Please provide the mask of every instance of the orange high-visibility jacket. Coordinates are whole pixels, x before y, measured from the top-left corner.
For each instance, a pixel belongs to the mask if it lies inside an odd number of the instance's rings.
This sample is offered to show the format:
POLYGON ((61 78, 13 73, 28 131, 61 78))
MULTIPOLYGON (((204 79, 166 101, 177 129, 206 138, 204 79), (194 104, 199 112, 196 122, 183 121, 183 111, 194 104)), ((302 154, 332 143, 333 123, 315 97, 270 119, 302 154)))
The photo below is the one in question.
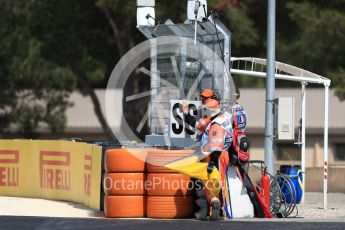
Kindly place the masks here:
POLYGON ((204 133, 203 134, 201 141, 202 151, 205 156, 209 156, 212 152, 217 151, 221 151, 226 150, 231 146, 233 137, 232 121, 231 116, 229 113, 224 113, 213 120, 207 127, 204 133))

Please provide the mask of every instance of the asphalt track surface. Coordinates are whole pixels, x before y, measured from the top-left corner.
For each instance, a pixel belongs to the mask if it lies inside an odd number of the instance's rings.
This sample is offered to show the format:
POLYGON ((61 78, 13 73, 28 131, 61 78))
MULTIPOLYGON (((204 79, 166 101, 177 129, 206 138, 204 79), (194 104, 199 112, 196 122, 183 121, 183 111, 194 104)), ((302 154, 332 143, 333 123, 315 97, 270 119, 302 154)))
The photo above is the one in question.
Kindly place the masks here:
POLYGON ((328 222, 314 221, 316 222, 286 220, 282 221, 264 221, 260 220, 256 221, 220 221, 216 222, 189 220, 160 220, 138 219, 114 219, 92 218, 61 218, 39 217, 26 217, 4 216, 0 216, 0 230, 17 229, 31 230, 32 229, 38 230, 45 229, 109 229, 148 230, 181 230, 188 229, 206 230, 215 229, 220 230, 225 229, 236 230, 251 229, 260 230, 277 229, 281 230, 318 229, 345 229, 345 222, 328 222))

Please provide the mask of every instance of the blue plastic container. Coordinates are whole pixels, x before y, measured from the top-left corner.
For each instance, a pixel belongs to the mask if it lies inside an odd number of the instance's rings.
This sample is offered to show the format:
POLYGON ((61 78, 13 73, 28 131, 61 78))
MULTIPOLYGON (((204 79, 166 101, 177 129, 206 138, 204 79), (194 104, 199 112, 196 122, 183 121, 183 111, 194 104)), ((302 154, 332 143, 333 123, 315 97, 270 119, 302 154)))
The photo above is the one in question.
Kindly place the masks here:
POLYGON ((296 203, 299 204, 301 200, 303 193, 302 186, 303 180, 303 176, 301 170, 301 166, 299 165, 281 165, 280 168, 280 173, 284 175, 289 178, 290 178, 291 181, 293 186, 291 186, 295 191, 296 197, 292 197, 293 195, 288 192, 288 188, 283 188, 282 191, 284 193, 287 204, 288 203, 294 202, 296 199, 296 203))

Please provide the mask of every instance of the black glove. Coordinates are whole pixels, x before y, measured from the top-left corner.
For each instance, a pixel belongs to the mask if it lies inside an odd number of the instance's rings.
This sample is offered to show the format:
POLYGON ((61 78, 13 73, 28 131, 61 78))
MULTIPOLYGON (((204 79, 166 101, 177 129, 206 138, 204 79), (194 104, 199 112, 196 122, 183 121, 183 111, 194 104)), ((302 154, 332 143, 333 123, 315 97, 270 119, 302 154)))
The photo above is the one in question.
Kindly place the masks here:
POLYGON ((207 172, 210 173, 214 172, 213 171, 214 163, 215 162, 211 161, 208 163, 207 170, 207 172))
POLYGON ((210 161, 207 167, 207 171, 208 173, 212 173, 213 172, 213 168, 215 165, 217 169, 218 167, 218 159, 221 154, 221 152, 219 151, 215 151, 211 153, 210 157, 210 161))

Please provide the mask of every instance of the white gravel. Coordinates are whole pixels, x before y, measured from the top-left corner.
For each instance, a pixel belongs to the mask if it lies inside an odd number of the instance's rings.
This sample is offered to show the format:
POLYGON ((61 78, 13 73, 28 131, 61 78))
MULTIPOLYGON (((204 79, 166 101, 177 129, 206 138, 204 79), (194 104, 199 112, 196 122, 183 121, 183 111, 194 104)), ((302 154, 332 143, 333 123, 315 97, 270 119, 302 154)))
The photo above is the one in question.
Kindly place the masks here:
POLYGON ((103 214, 99 212, 93 211, 83 205, 70 202, 59 201, 55 201, 42 199, 24 198, 12 197, 6 197, 0 196, 0 215, 11 216, 33 216, 56 217, 92 217, 103 216, 103 214))
MULTIPOLYGON (((70 202, 46 200, 42 199, 23 198, 13 197, 0 197, 0 215, 13 216, 33 216, 56 217, 104 217, 103 213, 90 210, 90 209, 82 205, 70 202)), ((332 193, 328 194, 328 209, 324 210, 323 207, 323 193, 306 193, 304 204, 298 204, 299 213, 296 218, 279 219, 275 218, 268 221, 309 221, 338 221, 345 222, 345 194, 341 193, 332 193)), ((257 221, 260 219, 241 219, 244 221, 257 221)), ((262 219, 259 221, 267 221, 267 219, 262 219)))
POLYGON ((306 193, 305 200, 304 204, 299 204, 299 217, 303 217, 305 219, 316 220, 314 219, 321 220, 330 220, 345 221, 345 194, 341 193, 328 193, 328 207, 325 211, 323 208, 323 193, 306 193))

